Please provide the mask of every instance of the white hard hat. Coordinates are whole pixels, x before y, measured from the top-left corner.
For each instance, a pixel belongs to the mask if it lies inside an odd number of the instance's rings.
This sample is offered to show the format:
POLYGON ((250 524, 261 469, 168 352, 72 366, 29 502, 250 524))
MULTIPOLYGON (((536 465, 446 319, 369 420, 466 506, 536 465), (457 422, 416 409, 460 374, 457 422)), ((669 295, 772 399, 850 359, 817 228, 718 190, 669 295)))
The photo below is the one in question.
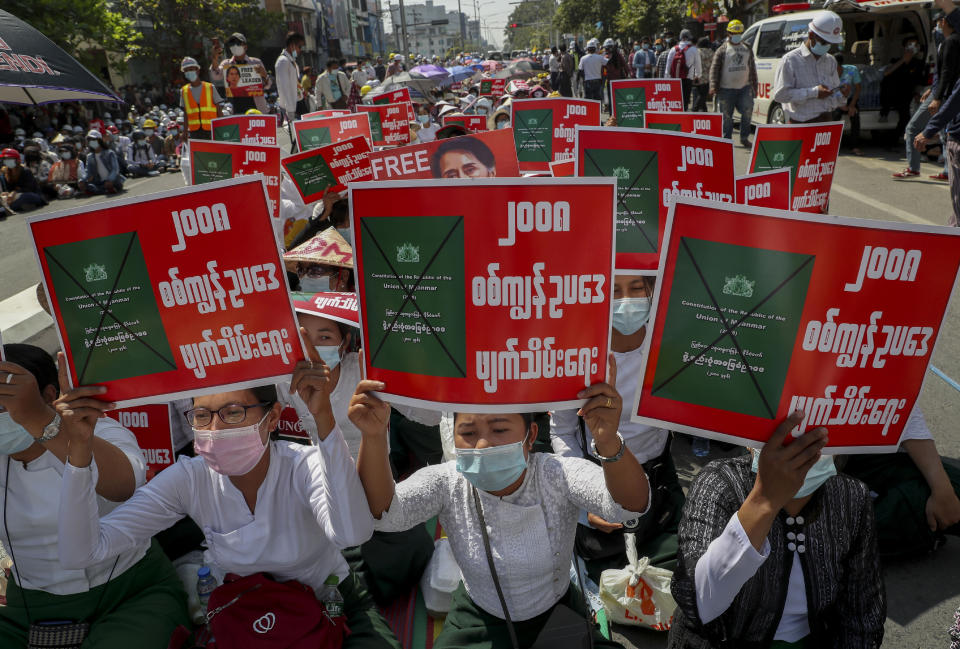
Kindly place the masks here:
POLYGON ((816 14, 809 24, 809 30, 829 43, 836 44, 842 43, 843 39, 842 34, 842 20, 837 14, 830 11, 821 11, 816 14))
POLYGON ((182 72, 188 69, 199 68, 200 67, 197 61, 193 58, 188 56, 182 59, 180 68, 182 72))
POLYGON ((592 48, 597 48, 599 44, 598 40, 595 38, 591 38, 587 43, 586 47, 589 48, 594 47, 592 48))
POLYGON ((614 47, 615 43, 613 39, 611 38, 606 38, 603 44, 604 49, 605 48, 610 47, 614 47))

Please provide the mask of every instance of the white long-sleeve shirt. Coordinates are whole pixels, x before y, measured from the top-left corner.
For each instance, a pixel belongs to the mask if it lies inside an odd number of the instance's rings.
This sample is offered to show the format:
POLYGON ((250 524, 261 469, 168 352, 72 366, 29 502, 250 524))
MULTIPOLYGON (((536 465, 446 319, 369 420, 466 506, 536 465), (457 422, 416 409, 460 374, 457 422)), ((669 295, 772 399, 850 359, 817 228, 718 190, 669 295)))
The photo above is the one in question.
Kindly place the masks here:
POLYGON ((230 479, 211 470, 202 458, 181 458, 109 514, 100 519, 93 494, 95 471, 66 465, 60 498, 59 535, 71 542, 60 545, 61 565, 71 569, 93 564, 135 547, 188 514, 204 532, 207 548, 203 558, 218 578, 229 572, 245 576, 262 570, 281 580, 296 579, 318 591, 332 573, 343 579, 349 574, 341 549, 361 544, 372 536, 373 522, 359 477, 339 429, 335 428, 317 447, 277 441, 270 442, 270 462, 266 477, 259 489, 254 513, 250 512, 243 496, 230 479))
MULTIPOLYGON (((479 490, 495 565, 508 609, 513 620, 528 620, 546 611, 562 597, 569 587, 569 568, 580 509, 595 512, 606 520, 627 520, 643 514, 627 511, 615 502, 607 489, 602 469, 588 460, 558 457, 550 454, 531 453, 523 483, 513 494, 500 498, 479 490)), ((456 470, 455 461, 422 468, 397 486, 390 507, 375 524, 376 530, 400 532, 437 515, 447 534, 467 591, 476 604, 492 615, 504 618, 487 561, 470 483, 456 470)))
POLYGON ((283 50, 275 62, 276 87, 278 95, 277 103, 286 111, 288 116, 292 118, 296 115, 296 109, 298 92, 299 72, 297 64, 287 50, 283 50))
POLYGON ((818 87, 822 85, 832 90, 840 85, 836 62, 833 56, 828 54, 818 57, 814 56, 807 44, 802 45, 787 53, 781 60, 776 72, 772 99, 782 105, 787 117, 796 122, 803 122, 811 120, 846 103, 846 98, 834 92, 822 99, 818 98, 818 87))
MULTIPOLYGON (((39 590, 58 595, 83 593, 106 582, 111 571, 116 578, 144 557, 149 545, 149 539, 126 546, 124 550, 104 555, 100 560, 80 568, 66 569, 59 564, 60 552, 72 542, 72 538, 58 533, 58 519, 61 495, 60 488, 65 466, 52 452, 46 452, 25 466, 20 461, 0 459, 0 508, 6 498, 7 524, 0 528, 0 541, 10 555, 11 548, 16 561, 12 569, 18 582, 26 589, 39 590)), ((133 433, 111 418, 97 419, 94 434, 121 450, 131 464, 136 487, 144 484, 146 471, 145 460, 133 433)), ((91 476, 91 504, 94 515, 106 515, 120 505, 95 495, 94 490, 98 477, 95 468, 91 476)))
MULTIPOLYGON (((691 80, 701 78, 703 75, 702 63, 698 49, 695 45, 689 44, 684 51, 685 62, 688 69, 686 78, 691 80)), ((677 52, 676 47, 670 49, 667 55, 666 71, 668 76, 672 66, 672 62, 677 52)))

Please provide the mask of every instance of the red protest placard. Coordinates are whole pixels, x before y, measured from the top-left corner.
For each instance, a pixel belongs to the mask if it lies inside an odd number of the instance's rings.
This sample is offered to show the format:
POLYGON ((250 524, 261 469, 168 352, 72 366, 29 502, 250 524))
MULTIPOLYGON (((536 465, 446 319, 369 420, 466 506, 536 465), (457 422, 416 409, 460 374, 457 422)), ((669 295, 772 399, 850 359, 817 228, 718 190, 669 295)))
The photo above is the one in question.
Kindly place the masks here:
POLYGON ((387 400, 462 412, 522 412, 575 407, 580 389, 605 378, 610 329, 610 275, 612 268, 614 185, 610 179, 502 179, 359 183, 349 188, 366 378, 385 381, 387 400))
POLYGON ((482 115, 449 115, 442 118, 442 125, 447 126, 451 124, 462 124, 466 130, 470 133, 482 132, 487 131, 487 118, 482 115))
MULTIPOLYGON (((277 145, 277 137, 278 119, 276 115, 235 115, 211 119, 212 139, 216 141, 231 142, 239 142, 247 144, 268 145, 277 145)), ((196 140, 190 140, 192 145, 196 140)))
POLYGON ((372 172, 369 160, 370 148, 366 138, 359 136, 339 142, 285 157, 281 162, 294 184, 305 205, 320 199, 328 189, 335 192, 344 191, 347 183, 372 179, 372 172))
POLYGON ((373 139, 371 143, 375 146, 398 146, 410 144, 410 130, 406 104, 378 104, 376 105, 358 105, 357 109, 362 113, 366 113, 370 118, 370 126, 373 139))
POLYGON ((299 151, 305 151, 359 136, 364 136, 372 147, 374 140, 372 135, 370 119, 366 113, 347 113, 346 115, 313 119, 304 119, 293 122, 294 133, 297 140, 299 151))
POLYGON ((741 204, 789 211, 791 198, 791 170, 786 168, 741 176, 736 178, 736 202, 741 204))
POLYGON ((405 104, 408 109, 408 121, 414 121, 416 117, 409 88, 404 87, 399 89, 380 94, 376 96, 372 99, 372 103, 376 105, 397 104, 405 104))
POLYGON ((375 180, 386 180, 430 178, 507 177, 520 176, 512 132, 509 128, 430 142, 371 153, 369 159, 375 180))
POLYGON ((644 120, 645 128, 675 131, 714 137, 722 137, 722 115, 718 113, 694 112, 664 112, 648 110, 644 112, 644 120))
POLYGON ((574 157, 575 151, 575 130, 577 126, 600 126, 600 101, 563 98, 516 99, 511 104, 513 132, 520 172, 539 171, 549 171, 549 163, 574 157))
POLYGON ((173 441, 169 405, 164 404, 148 404, 109 411, 105 415, 116 420, 123 426, 133 432, 147 464, 147 477, 148 481, 162 470, 175 462, 175 452, 173 441))
POLYGON ((668 207, 677 196, 690 196, 732 202, 734 196, 733 145, 731 140, 657 130, 616 128, 581 127, 577 129, 577 176, 615 176, 618 181, 616 264, 618 272, 629 274, 653 274, 657 268, 668 207))
POLYGON ((124 407, 286 380, 303 354, 285 280, 284 267, 275 240, 263 177, 255 175, 32 217, 28 225, 67 364, 71 386, 99 384, 108 388, 103 398, 124 407))
POLYGON ((647 110, 665 112, 684 111, 681 79, 622 79, 610 81, 613 94, 613 115, 616 119, 617 125, 621 127, 644 127, 644 114, 647 110))
POLYGON ((550 163, 550 169, 553 177, 570 177, 576 175, 576 159, 569 159, 550 163))
POLYGON ((955 229, 806 214, 682 199, 671 210, 652 316, 649 351, 638 394, 637 421, 752 446, 762 445, 780 420, 798 408, 807 415, 794 436, 819 425, 829 428, 828 453, 896 451, 904 427, 918 397, 960 267, 960 234, 955 229))
POLYGON ((843 122, 829 122, 825 123, 779 125, 762 124, 757 127, 751 156, 750 173, 787 167, 792 170, 792 190, 790 206, 791 211, 826 213, 829 202, 829 195, 843 131, 843 122))
POLYGON ((197 185, 257 173, 263 174, 266 184, 272 217, 279 218, 280 180, 280 149, 276 146, 263 146, 226 142, 214 142, 202 140, 191 140, 189 150, 191 166, 191 184, 197 185))
POLYGON ((505 90, 507 80, 504 78, 489 79, 482 79, 479 83, 479 94, 482 96, 494 96, 499 97, 503 95, 505 90))
POLYGON ((319 316, 333 320, 355 327, 359 327, 358 299, 356 293, 331 292, 305 293, 297 292, 292 295, 295 312, 319 316))
POLYGON ((301 116, 301 119, 307 119, 305 120, 328 117, 337 117, 351 114, 351 111, 346 109, 326 109, 308 113, 301 116))
POLYGON ((281 412, 280 419, 277 426, 278 433, 283 437, 298 440, 310 440, 310 436, 304 427, 296 410, 293 406, 286 405, 281 412))

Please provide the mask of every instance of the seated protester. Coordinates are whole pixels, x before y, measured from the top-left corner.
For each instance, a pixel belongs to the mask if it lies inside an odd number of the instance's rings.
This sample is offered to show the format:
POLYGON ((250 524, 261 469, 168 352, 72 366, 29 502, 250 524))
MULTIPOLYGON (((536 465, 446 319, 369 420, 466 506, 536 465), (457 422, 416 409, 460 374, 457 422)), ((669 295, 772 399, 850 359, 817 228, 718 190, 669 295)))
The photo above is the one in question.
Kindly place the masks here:
POLYGON ((160 171, 153 149, 147 141, 144 131, 138 129, 133 132, 130 145, 126 155, 128 175, 136 178, 148 176, 155 176, 159 175, 160 171))
POLYGON ((869 492, 864 484, 848 476, 837 475, 832 456, 820 456, 827 441, 827 429, 815 428, 784 446, 784 440, 803 419, 803 412, 795 412, 778 426, 762 450, 750 456, 710 462, 692 482, 679 529, 679 556, 671 590, 678 605, 669 637, 669 648, 736 647, 875 649, 883 639, 886 603, 869 492))
POLYGON ((71 539, 70 548, 61 548, 61 564, 80 569, 146 539, 188 515, 202 528, 206 541, 205 562, 219 581, 228 573, 246 576, 264 571, 279 581, 297 580, 319 593, 328 577, 337 575, 350 634, 342 647, 400 647, 341 556, 341 550, 369 539, 373 527, 357 472, 332 413, 329 397, 329 371, 310 347, 310 360, 298 363, 290 383, 306 403, 318 429, 317 447, 270 439, 283 409, 272 385, 194 397, 192 408, 184 413, 193 430, 197 458, 182 457, 107 516, 100 518, 93 502, 93 475, 89 445, 91 422, 111 405, 87 399, 88 406, 63 415, 70 423, 70 460, 64 472, 59 527, 60 537, 71 539))
POLYGON ((25 142, 23 150, 23 166, 30 171, 33 176, 37 181, 41 194, 47 199, 53 199, 57 197, 52 185, 47 180, 51 169, 52 163, 56 161, 56 157, 45 153, 40 145, 43 140, 39 138, 25 142))
POLYGON ((59 144, 57 149, 60 160, 52 165, 48 177, 48 181, 54 189, 58 198, 70 198, 76 193, 79 180, 82 176, 82 165, 76 156, 73 145, 67 141, 59 144))
POLYGON ((116 154, 120 170, 121 175, 125 175, 127 172, 126 149, 130 139, 120 135, 118 129, 114 126, 107 126, 102 133, 102 143, 105 149, 110 149, 116 154))
POLYGON ((103 145, 101 134, 97 131, 90 130, 87 135, 86 142, 90 151, 86 158, 84 178, 78 183, 79 193, 88 195, 97 194, 113 194, 122 191, 125 178, 120 172, 119 160, 115 152, 103 145))
POLYGON ((180 138, 179 134, 179 130, 175 122, 169 122, 167 126, 167 134, 163 141, 163 155, 168 159, 168 168, 172 170, 179 170, 180 164, 180 156, 178 150, 180 138))
POLYGON ((921 411, 915 406, 908 419, 900 443, 901 453, 846 456, 846 463, 840 467, 843 472, 864 482, 875 496, 873 500, 879 550, 882 558, 927 555, 945 542, 944 534, 960 536, 960 470, 943 462, 921 411))
POLYGON ((154 157, 158 171, 162 173, 166 171, 169 163, 167 156, 164 153, 164 139, 156 133, 157 125, 153 120, 149 119, 143 123, 143 130, 145 137, 145 142, 149 145, 154 157))
MULTIPOLYGON (((0 607, 0 647, 26 647, 30 626, 52 620, 90 623, 90 631, 84 646, 165 648, 175 627, 188 622, 186 595, 174 568, 148 537, 104 555, 83 569, 67 569, 58 560, 66 545, 73 542, 70 536, 58 535, 61 478, 65 468, 72 423, 63 419, 57 410, 65 403, 77 403, 98 392, 99 388, 77 388, 60 397, 60 385, 67 386, 65 371, 59 374, 52 358, 41 349, 30 345, 5 344, 6 362, 0 362, 0 405, 8 411, 0 415, 0 496, 4 513, 0 541, 13 561, 12 575, 7 581, 6 606, 0 607)), ((91 421, 91 448, 97 471, 91 477, 89 503, 93 515, 106 515, 145 481, 145 460, 133 434, 109 417, 91 421)))
MULTIPOLYGON (((350 418, 363 433, 358 469, 378 531, 400 531, 438 515, 463 577, 434 648, 450 648, 530 646, 537 638, 557 604, 564 603, 577 612, 584 610, 569 579, 576 524, 580 509, 597 512, 607 520, 626 520, 641 516, 648 506, 648 485, 642 468, 617 432, 622 400, 611 384, 595 384, 577 395, 588 400, 581 410, 590 428, 596 448, 605 460, 602 468, 586 460, 529 452, 538 429, 529 414, 455 414, 456 461, 425 467, 396 485, 391 477, 388 456, 387 429, 390 407, 371 393, 388 386, 368 379, 359 384, 350 409, 350 418), (493 572, 487 556, 493 556, 493 572)), ((620 647, 594 632, 595 647, 620 647)), ((615 383, 616 367, 611 358, 610 375, 615 383)))
MULTIPOLYGON (((636 535, 638 555, 650 557, 651 563, 672 569, 675 564, 677 545, 676 533, 682 510, 684 498, 670 450, 669 433, 665 430, 631 422, 631 413, 626 409, 621 415, 618 430, 631 452, 643 466, 651 484, 651 507, 648 515, 634 521, 626 528, 620 522, 604 520, 593 512, 588 512, 577 529, 576 552, 587 561, 588 573, 596 582, 604 569, 622 568, 627 562, 623 532, 632 532, 636 535)), ((615 275, 613 279, 613 310, 611 348, 618 368, 616 389, 623 395, 634 391, 640 379, 644 356, 642 346, 646 334, 655 278, 632 275, 615 275)), ((593 459, 589 444, 590 435, 582 418, 573 410, 553 412, 551 423, 552 446, 556 453, 563 456, 593 459)))
POLYGON ((28 211, 49 204, 43 196, 38 182, 30 170, 21 163, 20 153, 16 149, 6 148, 0 151, 0 160, 3 166, 0 172, 0 215, 5 209, 13 212, 28 211))
POLYGON ((352 246, 344 238, 337 229, 330 227, 316 235, 309 240, 284 254, 285 266, 289 277, 291 273, 295 273, 298 280, 298 290, 309 293, 326 292, 354 292, 354 287, 352 246))

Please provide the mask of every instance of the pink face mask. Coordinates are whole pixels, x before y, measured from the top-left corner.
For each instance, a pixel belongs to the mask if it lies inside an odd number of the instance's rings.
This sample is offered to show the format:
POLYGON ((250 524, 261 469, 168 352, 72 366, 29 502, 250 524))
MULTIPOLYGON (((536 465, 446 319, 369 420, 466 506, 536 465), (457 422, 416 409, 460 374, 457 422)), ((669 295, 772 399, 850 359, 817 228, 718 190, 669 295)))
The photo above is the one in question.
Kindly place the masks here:
POLYGON ((266 449, 260 435, 260 426, 269 415, 269 411, 258 423, 244 427, 219 430, 207 430, 193 429, 195 437, 194 446, 196 453, 203 458, 210 468, 220 474, 230 476, 244 475, 253 469, 259 461, 266 449))

